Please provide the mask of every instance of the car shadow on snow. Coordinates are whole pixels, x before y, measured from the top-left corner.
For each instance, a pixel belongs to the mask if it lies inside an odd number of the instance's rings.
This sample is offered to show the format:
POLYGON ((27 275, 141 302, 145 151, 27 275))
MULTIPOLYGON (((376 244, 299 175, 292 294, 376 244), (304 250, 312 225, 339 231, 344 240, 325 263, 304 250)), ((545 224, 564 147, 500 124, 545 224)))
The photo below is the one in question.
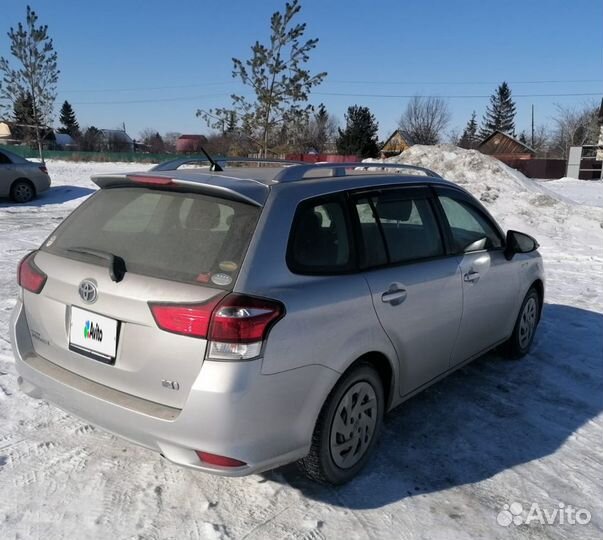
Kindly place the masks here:
POLYGON ((288 483, 312 499, 355 509, 377 508, 413 495, 432 492, 487 479, 506 469, 552 454, 580 427, 603 410, 603 314, 563 305, 546 304, 531 354, 519 361, 506 360, 498 350, 488 354, 456 372, 398 407, 386 417, 380 443, 371 461, 358 477, 346 485, 336 488, 319 485, 306 479, 291 465, 266 474, 270 479, 288 483))
POLYGON ((33 200, 28 203, 15 203, 8 199, 0 199, 0 208, 15 207, 15 208, 30 207, 39 207, 51 204, 58 204, 87 196, 94 192, 94 189, 80 186, 68 185, 61 185, 52 187, 46 191, 41 193, 33 200))

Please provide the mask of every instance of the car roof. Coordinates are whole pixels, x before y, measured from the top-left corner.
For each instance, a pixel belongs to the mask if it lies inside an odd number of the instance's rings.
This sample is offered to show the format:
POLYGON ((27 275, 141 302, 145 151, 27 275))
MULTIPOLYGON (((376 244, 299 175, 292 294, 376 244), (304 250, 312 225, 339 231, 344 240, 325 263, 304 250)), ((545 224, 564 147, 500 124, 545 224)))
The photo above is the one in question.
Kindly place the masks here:
POLYGON ((443 184, 453 186, 457 185, 443 179, 433 172, 423 168, 410 165, 375 162, 376 163, 312 164, 287 163, 282 166, 258 166, 230 167, 217 172, 208 167, 199 167, 183 169, 161 170, 159 166, 154 170, 120 174, 98 175, 92 177, 93 181, 102 188, 139 184, 167 184, 195 191, 214 193, 227 198, 236 199, 260 206, 266 202, 271 189, 294 185, 303 191, 303 186, 314 186, 310 191, 316 193, 319 184, 319 191, 325 193, 375 186, 402 184, 443 184), (422 174, 399 174, 403 170, 411 170, 422 174))

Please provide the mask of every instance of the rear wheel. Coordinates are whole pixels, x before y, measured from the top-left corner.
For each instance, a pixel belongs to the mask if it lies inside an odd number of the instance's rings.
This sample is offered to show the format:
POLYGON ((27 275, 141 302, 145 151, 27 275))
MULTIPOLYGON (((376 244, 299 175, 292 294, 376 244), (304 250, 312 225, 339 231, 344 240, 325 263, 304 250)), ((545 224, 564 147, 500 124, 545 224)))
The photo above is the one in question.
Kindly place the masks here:
POLYGON ((313 436, 310 454, 298 462, 300 468, 308 477, 321 483, 342 484, 353 478, 367 462, 375 446, 382 424, 384 409, 384 395, 382 382, 376 370, 368 364, 363 363, 354 368, 343 377, 328 397, 319 416, 313 436))
POLYGON ((26 203, 31 201, 35 196, 35 189, 32 183, 28 180, 24 179, 21 179, 14 182, 11 188, 11 199, 18 203, 26 203))
POLYGON ((529 352, 536 330, 539 321, 540 309, 540 298, 536 289, 532 288, 528 292, 523 302, 511 337, 507 343, 507 349, 508 353, 511 358, 518 359, 524 356, 529 352))

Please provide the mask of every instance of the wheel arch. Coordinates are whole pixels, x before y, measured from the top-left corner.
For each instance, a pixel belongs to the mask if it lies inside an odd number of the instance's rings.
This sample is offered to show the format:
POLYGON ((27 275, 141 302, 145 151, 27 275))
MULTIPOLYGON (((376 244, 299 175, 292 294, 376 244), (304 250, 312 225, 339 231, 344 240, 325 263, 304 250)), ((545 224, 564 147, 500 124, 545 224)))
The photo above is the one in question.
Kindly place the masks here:
POLYGON ((13 190, 16 184, 20 182, 25 182, 29 184, 32 188, 34 192, 34 196, 38 195, 37 194, 37 190, 34 182, 30 179, 26 177, 19 177, 17 178, 11 182, 10 187, 10 194, 12 195, 13 190))
POLYGON ((538 319, 540 320, 543 308, 544 302, 544 284, 542 280, 538 278, 538 279, 534 280, 530 286, 528 290, 535 289, 539 297, 539 308, 538 319))
POLYGON ((397 395, 396 390, 396 372, 393 364, 391 360, 387 355, 380 351, 370 351, 363 354, 350 363, 350 364, 340 376, 335 384, 335 387, 341 379, 351 370, 360 364, 368 364, 376 370, 383 384, 383 388, 385 400, 385 411, 388 411, 391 407, 395 396, 397 395))

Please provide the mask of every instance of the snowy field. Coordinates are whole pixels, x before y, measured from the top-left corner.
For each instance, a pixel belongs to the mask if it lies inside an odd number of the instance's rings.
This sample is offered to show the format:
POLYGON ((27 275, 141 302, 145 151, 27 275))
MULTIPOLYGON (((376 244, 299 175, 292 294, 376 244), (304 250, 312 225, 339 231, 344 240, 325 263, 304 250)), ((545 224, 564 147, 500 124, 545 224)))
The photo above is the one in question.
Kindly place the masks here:
POLYGON ((603 209, 586 203, 602 204, 602 184, 564 181, 537 183, 478 153, 445 146, 433 148, 413 147, 399 159, 430 167, 476 194, 504 226, 533 234, 541 244, 548 280, 544 315, 530 356, 515 363, 492 352, 402 405, 386 418, 382 440, 374 459, 356 480, 338 489, 311 484, 290 467, 240 479, 219 478, 176 467, 153 453, 115 438, 43 402, 19 394, 8 336, 8 321, 17 291, 14 272, 20 257, 40 244, 53 228, 95 188, 88 176, 96 172, 146 169, 148 165, 48 162, 54 188, 37 201, 21 207, 0 200, 0 538, 205 539, 454 539, 603 538, 603 209), (590 524, 509 523, 509 509, 519 511, 522 504, 524 521, 533 502, 550 514, 562 504, 591 512, 590 524))
POLYGON ((566 198, 578 203, 582 203, 593 206, 603 207, 603 181, 597 180, 585 181, 567 177, 556 180, 547 181, 543 184, 545 187, 566 198))

